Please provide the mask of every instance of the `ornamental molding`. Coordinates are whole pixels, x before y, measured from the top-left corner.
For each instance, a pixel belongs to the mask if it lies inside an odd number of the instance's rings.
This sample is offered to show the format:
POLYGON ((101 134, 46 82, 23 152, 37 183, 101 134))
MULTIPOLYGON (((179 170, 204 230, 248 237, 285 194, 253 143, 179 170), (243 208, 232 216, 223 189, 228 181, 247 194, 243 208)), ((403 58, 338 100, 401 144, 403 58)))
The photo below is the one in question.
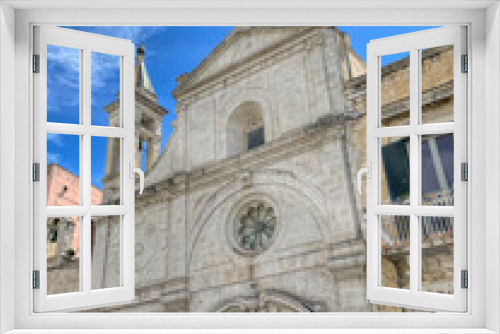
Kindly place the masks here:
MULTIPOLYGON (((224 184, 211 194, 204 204, 198 215, 192 218, 193 225, 188 232, 189 237, 187 243, 188 260, 191 264, 194 249, 200 237, 213 214, 229 200, 239 203, 249 200, 258 198, 269 201, 274 207, 279 209, 280 206, 276 199, 273 199, 263 187, 283 187, 283 191, 288 190, 293 192, 304 199, 304 205, 308 206, 311 213, 315 217, 323 236, 327 237, 326 242, 328 241, 328 236, 332 236, 331 229, 327 223, 329 216, 327 209, 327 200, 321 191, 307 182, 300 180, 293 172, 281 170, 268 169, 263 171, 256 171, 252 173, 253 177, 253 182, 252 187, 243 188, 236 177, 224 184)), ((235 207, 233 204, 233 211, 235 207)))
MULTIPOLYGON (((308 124, 301 129, 294 130, 258 148, 243 153, 239 155, 208 163, 189 172, 185 171, 179 171, 168 174, 151 183, 147 182, 149 173, 146 174, 146 185, 143 195, 137 198, 135 202, 150 203, 155 203, 161 200, 171 200, 177 196, 201 189, 211 185, 225 183, 229 180, 233 180, 242 171, 251 171, 264 168, 277 162, 300 153, 309 151, 324 143, 340 139, 343 133, 342 118, 334 115, 320 117, 316 122, 308 124)), ((115 189, 109 189, 107 204, 118 203, 119 199, 119 192, 115 189)), ((167 150, 169 143, 150 172, 158 172, 158 168, 163 167, 159 163, 167 150)), ((350 118, 347 114, 345 120, 349 122, 350 118)))
POLYGON ((301 129, 297 129, 289 132, 286 135, 266 143, 262 146, 245 152, 241 154, 216 161, 210 162, 189 172, 184 171, 176 172, 163 179, 156 184, 158 190, 167 187, 173 195, 183 191, 195 191, 211 184, 223 182, 228 179, 232 179, 243 170, 252 170, 261 169, 292 156, 316 148, 323 143, 340 139, 343 133, 342 121, 339 116, 330 115, 330 116, 319 118, 317 122, 305 126, 301 129), (183 177, 179 177, 182 173, 183 177))
POLYGON ((311 301, 281 290, 271 289, 260 289, 257 285, 247 294, 241 295, 229 298, 219 303, 209 311, 214 312, 274 312, 285 309, 288 312, 326 312, 326 306, 323 302, 311 301))

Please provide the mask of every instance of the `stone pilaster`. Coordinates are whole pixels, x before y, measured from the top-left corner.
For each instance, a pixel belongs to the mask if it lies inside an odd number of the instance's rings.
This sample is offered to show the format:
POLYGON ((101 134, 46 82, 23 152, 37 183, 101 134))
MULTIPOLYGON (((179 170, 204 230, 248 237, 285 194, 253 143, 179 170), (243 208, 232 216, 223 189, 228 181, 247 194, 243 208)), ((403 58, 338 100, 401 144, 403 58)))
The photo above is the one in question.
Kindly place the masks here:
POLYGON ((354 239, 352 240, 332 245, 331 255, 328 261, 328 267, 334 276, 335 283, 337 288, 338 309, 340 309, 344 312, 362 312, 371 311, 373 306, 369 302, 366 297, 366 244, 364 239, 354 239))

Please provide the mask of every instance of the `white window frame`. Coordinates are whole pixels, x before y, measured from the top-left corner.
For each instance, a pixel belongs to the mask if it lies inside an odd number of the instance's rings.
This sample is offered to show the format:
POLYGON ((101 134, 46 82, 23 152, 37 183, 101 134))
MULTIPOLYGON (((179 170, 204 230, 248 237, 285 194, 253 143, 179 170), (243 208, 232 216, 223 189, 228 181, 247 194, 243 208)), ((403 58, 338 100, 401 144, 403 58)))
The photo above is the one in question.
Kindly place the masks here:
POLYGON ((467 221, 467 182, 461 181, 460 163, 467 163, 467 73, 461 72, 461 55, 467 55, 466 27, 459 26, 443 27, 375 40, 367 45, 367 162, 371 168, 371 176, 367 182, 367 297, 372 303, 401 306, 419 309, 464 312, 467 308, 467 290, 461 288, 461 270, 467 270, 467 239, 466 235, 467 221), (421 50, 453 44, 454 92, 454 122, 423 124, 421 120, 421 63, 421 50), (421 241, 421 220, 422 216, 453 217, 454 221, 453 281, 454 293, 450 295, 421 291, 422 276, 421 241), (423 135, 450 134, 454 134, 454 206, 428 206, 421 203, 422 160, 420 150, 423 135), (410 283, 409 289, 393 288, 381 286, 382 269, 381 246, 381 216, 407 215, 410 220, 410 283), (410 98, 410 124, 403 126, 382 126, 381 83, 381 60, 383 56, 401 53, 410 52, 410 79, 409 84, 410 98), (383 205, 381 195, 382 181, 381 138, 408 137, 410 141, 409 157, 410 171, 410 201, 408 205, 383 205))
POLYGON ((33 269, 39 271, 39 288, 34 290, 34 312, 47 312, 76 310, 132 301, 135 297, 135 233, 135 179, 131 179, 129 169, 135 167, 135 97, 134 58, 135 46, 130 41, 57 27, 34 26, 34 53, 39 56, 39 73, 33 74, 34 94, 33 104, 34 112, 33 122, 34 140, 33 150, 35 163, 39 163, 39 181, 33 184, 34 216, 33 220, 34 242, 34 250, 33 269), (80 217, 79 292, 47 295, 47 256, 46 217, 80 217), (48 45, 70 48, 79 52, 80 60, 79 107, 79 124, 52 123, 47 121, 47 66, 48 60, 47 49, 48 45), (80 142, 79 157, 80 183, 79 206, 47 206, 47 133, 73 135, 78 135, 80 142), (120 127, 96 126, 91 124, 91 59, 92 51, 119 57, 120 67, 120 127), (120 282, 118 287, 91 290, 91 218, 98 216, 119 216, 120 258, 120 282), (91 140, 95 136, 120 139, 120 203, 116 205, 91 205, 91 140))
MULTIPOLYGON (((500 101, 498 97, 500 70, 498 63, 500 22, 498 5, 484 2, 409 2, 409 4, 380 2, 333 2, 329 3, 303 2, 281 2, 225 4, 208 1, 203 3, 151 2, 142 5, 132 1, 120 3, 125 8, 103 11, 95 8, 107 6, 101 2, 46 4, 41 1, 16 3, 8 0, 2 7, 0 22, 15 31, 15 41, 4 28, 0 36, 1 49, 0 64, 7 73, 14 74, 8 67, 15 66, 15 88, 10 86, 5 76, 1 78, 2 107, 15 107, 15 118, 1 110, 2 130, 8 124, 15 128, 15 147, 9 148, 12 138, 6 137, 11 131, 0 132, 1 158, 15 158, 15 164, 1 165, 1 208, 6 208, 4 183, 15 187, 15 227, 5 220, 0 221, 2 247, 0 251, 2 271, 0 286, 2 297, 0 312, 5 321, 2 330, 16 329, 16 333, 47 332, 47 329, 64 329, 64 333, 83 332, 101 332, 141 327, 140 333, 162 328, 162 332, 190 332, 235 333, 231 328, 253 328, 252 333, 268 333, 277 328, 284 332, 302 332, 306 327, 308 332, 396 333, 406 328, 405 332, 440 333, 489 333, 500 330, 498 315, 500 308, 498 283, 500 268, 498 257, 490 256, 485 260, 485 254, 498 254, 500 241, 498 224, 500 213, 498 203, 500 199, 498 167, 500 162, 498 126, 500 101), (467 313, 407 314, 328 313, 324 314, 253 314, 249 315, 195 314, 38 314, 32 313, 31 266, 31 203, 29 196, 32 190, 30 176, 30 145, 32 129, 32 106, 27 98, 32 95, 30 68, 32 27, 36 24, 79 25, 338 25, 401 25, 403 21, 405 25, 435 25, 464 24, 469 27, 469 54, 471 58, 469 82, 469 131, 472 135, 468 145, 471 156, 469 169, 470 183, 469 221, 473 221, 474 230, 468 229, 471 241, 468 245, 470 277, 468 293, 469 309, 467 313), (26 8, 15 13, 15 24, 10 6, 26 8), (15 184, 4 171, 13 171, 15 166, 15 184), (15 244, 5 233, 15 234, 15 244), (179 328, 198 328, 198 330, 183 331, 179 328), (8 93, 15 94, 15 100, 7 97, 8 93), (490 177, 486 183, 485 170, 490 177), (485 149, 492 150, 486 155, 485 149)), ((13 211, 2 211, 2 217, 14 217, 13 211)))

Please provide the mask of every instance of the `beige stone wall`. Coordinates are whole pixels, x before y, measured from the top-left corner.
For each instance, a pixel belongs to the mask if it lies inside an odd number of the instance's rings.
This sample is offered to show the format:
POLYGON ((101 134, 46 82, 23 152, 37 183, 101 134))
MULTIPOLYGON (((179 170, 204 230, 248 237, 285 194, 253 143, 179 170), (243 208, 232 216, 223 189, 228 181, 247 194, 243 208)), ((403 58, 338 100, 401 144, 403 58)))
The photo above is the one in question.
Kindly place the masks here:
POLYGON ((58 266, 49 266, 47 272, 47 294, 49 295, 73 292, 79 292, 79 262, 77 258, 76 260, 68 262, 64 262, 58 266))

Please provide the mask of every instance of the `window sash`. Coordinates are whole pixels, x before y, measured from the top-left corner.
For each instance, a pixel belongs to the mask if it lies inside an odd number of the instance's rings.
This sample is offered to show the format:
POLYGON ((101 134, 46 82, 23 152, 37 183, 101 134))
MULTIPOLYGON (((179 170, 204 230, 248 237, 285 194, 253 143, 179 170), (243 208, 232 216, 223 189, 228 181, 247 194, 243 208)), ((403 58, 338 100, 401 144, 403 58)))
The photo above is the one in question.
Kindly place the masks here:
POLYGON ((467 225, 467 187, 465 182, 460 182, 460 162, 467 162, 466 121, 467 92, 466 75, 461 73, 460 54, 466 54, 466 27, 446 27, 381 39, 370 42, 367 48, 367 159, 372 164, 372 178, 367 180, 367 296, 373 303, 429 310, 442 310, 463 312, 467 310, 467 289, 461 289, 460 271, 467 268, 467 244, 466 239, 467 225), (429 124, 420 124, 420 71, 421 63, 420 50, 444 45, 454 45, 454 122, 429 124), (421 275, 421 258, 420 254, 421 240, 420 216, 454 217, 454 295, 448 295, 420 291, 421 275), (421 161, 420 152, 422 135, 434 135, 453 133, 455 142, 454 163, 454 193, 455 207, 428 206, 421 205, 421 161), (410 215, 410 290, 383 287, 379 285, 382 269, 381 264, 380 215, 410 215), (381 71, 380 56, 410 51, 410 126, 381 127, 380 97, 381 91, 381 71), (410 205, 380 205, 378 201, 381 196, 381 165, 380 140, 384 137, 410 137, 410 205))
POLYGON ((134 85, 133 67, 134 63, 134 45, 129 41, 61 28, 39 26, 34 28, 34 54, 40 54, 40 73, 34 74, 34 161, 40 163, 40 182, 34 183, 34 257, 33 270, 40 270, 40 289, 34 289, 34 312, 66 311, 97 307, 105 304, 129 301, 134 298, 134 218, 135 213, 134 180, 128 176, 128 161, 134 161, 135 142, 134 85), (55 45, 80 50, 80 124, 50 123, 46 122, 47 108, 47 45, 55 45), (46 221, 48 217, 80 217, 80 246, 79 263, 80 291, 66 294, 47 295, 47 248, 46 221), (47 207, 47 144, 46 133, 72 134, 80 136, 80 206, 47 207), (96 290, 91 290, 91 217, 106 215, 121 215, 121 282, 120 287, 96 290), (120 86, 122 127, 118 128, 91 125, 91 52, 98 52, 119 56, 121 60, 121 81, 120 86), (123 143, 121 158, 121 205, 91 206, 91 136, 120 138, 123 143))

